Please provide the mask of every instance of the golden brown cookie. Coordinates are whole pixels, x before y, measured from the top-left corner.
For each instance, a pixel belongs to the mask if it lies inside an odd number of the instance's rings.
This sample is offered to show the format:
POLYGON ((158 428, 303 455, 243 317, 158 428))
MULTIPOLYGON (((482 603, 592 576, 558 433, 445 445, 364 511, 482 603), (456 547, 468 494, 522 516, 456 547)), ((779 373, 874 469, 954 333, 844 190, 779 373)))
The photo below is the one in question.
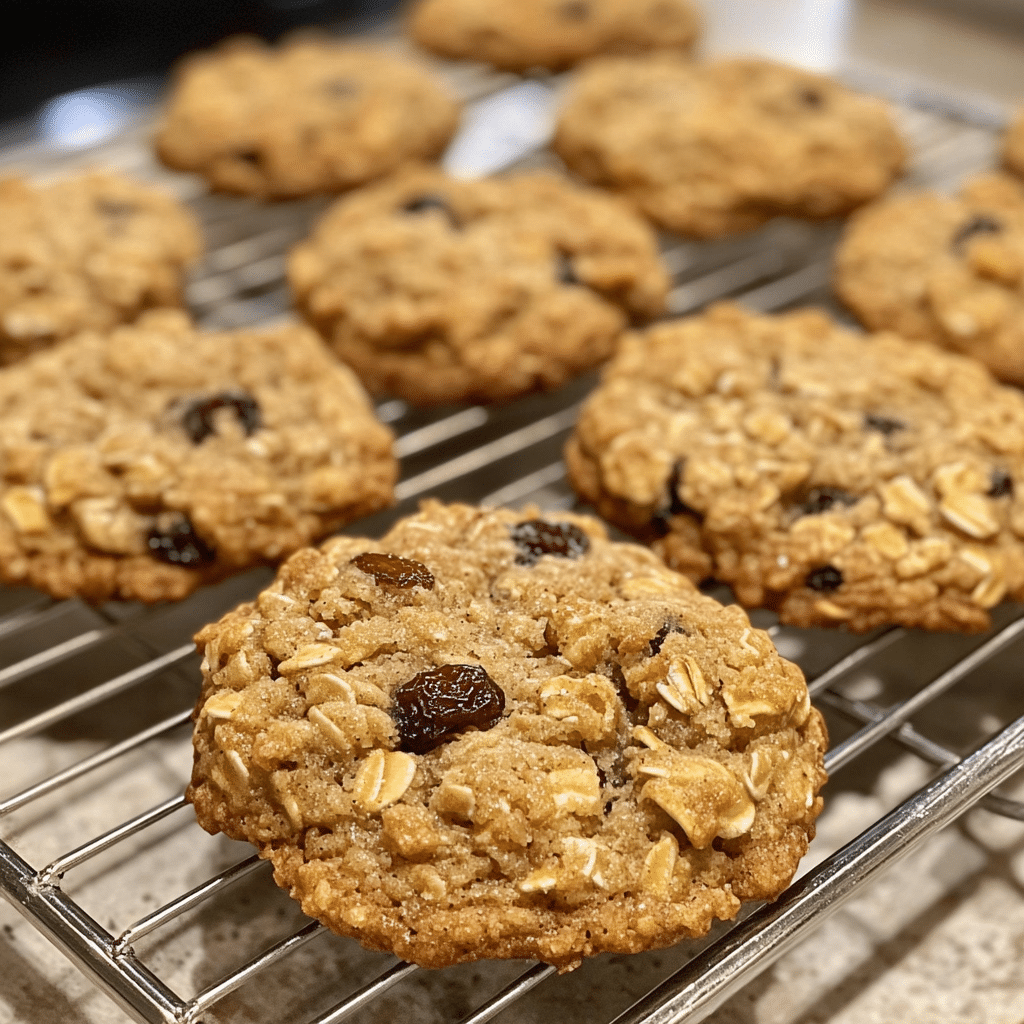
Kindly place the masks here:
POLYGON ((978 358, 1001 380, 1024 385, 1024 185, 1008 175, 987 174, 971 180, 956 199, 928 192, 903 196, 865 208, 850 221, 836 254, 835 284, 840 297, 869 328, 894 330, 907 338, 924 340, 978 358))
POLYGON ((194 217, 170 196, 118 174, 94 172, 43 186, 16 177, 0 180, 0 363, 6 365, 83 329, 105 330, 130 321, 149 308, 182 306, 184 269, 200 254, 200 234, 194 217))
POLYGON ((30 584, 61 598, 77 595, 93 602, 118 597, 150 602, 184 597, 197 587, 254 564, 272 563, 344 523, 389 504, 396 472, 389 431, 378 422, 361 386, 305 327, 215 334, 198 333, 179 312, 149 312, 137 324, 107 333, 85 332, 0 373, 0 578, 10 584, 30 584))
POLYGON ((585 65, 571 86, 558 122, 553 146, 570 168, 588 181, 617 191, 665 229, 704 238, 750 230, 779 215, 816 219, 840 216, 884 191, 904 167, 906 151, 884 102, 855 93, 827 77, 763 60, 735 59, 697 66, 669 55, 642 58, 602 58, 585 65))
POLYGON ((517 0, 513 3, 493 0, 422 0, 412 13, 409 32, 417 43, 446 57, 483 61, 514 72, 537 67, 560 70, 599 53, 636 53, 654 50, 689 51, 699 31, 699 17, 691 0, 517 0))
POLYGON ((430 502, 379 540, 340 537, 291 557, 270 588, 196 637, 204 656, 204 683, 195 714, 195 763, 188 795, 204 828, 253 842, 303 909, 339 933, 428 968, 484 958, 537 958, 570 970, 588 955, 661 947, 705 932, 715 918, 731 919, 744 899, 772 899, 788 884, 820 813, 826 733, 798 668, 785 660, 738 607, 721 607, 639 546, 609 542, 600 523, 586 517, 482 510, 430 502))
POLYGON ((978 362, 888 335, 862 336, 839 328, 821 313, 807 311, 779 316, 757 316, 722 305, 699 317, 668 323, 628 337, 584 408, 567 452, 571 480, 579 493, 613 523, 652 543, 668 563, 697 579, 712 575, 732 585, 741 604, 777 609, 783 621, 797 625, 842 625, 859 632, 887 622, 934 629, 977 631, 990 626, 989 609, 1003 599, 1024 600, 1024 395, 996 383, 978 362))
POLYGON ((459 105, 437 81, 414 65, 386 53, 343 45, 326 38, 299 38, 274 49, 247 38, 230 40, 215 50, 189 57, 180 69, 156 143, 158 155, 168 166, 204 175, 215 189, 267 198, 285 198, 348 189, 388 173, 406 161, 433 157, 442 151, 458 125, 459 105))
POLYGON ((464 401, 503 401, 531 391, 551 389, 607 358, 629 320, 646 320, 662 312, 670 282, 648 225, 612 198, 546 173, 476 181, 460 181, 431 168, 419 166, 341 200, 320 221, 311 238, 291 252, 288 275, 300 311, 317 326, 337 354, 352 366, 371 392, 390 392, 417 404, 464 401))
POLYGON ((1018 112, 1007 131, 1003 141, 1003 162, 1007 169, 1019 175, 1024 176, 1024 110, 1018 112))

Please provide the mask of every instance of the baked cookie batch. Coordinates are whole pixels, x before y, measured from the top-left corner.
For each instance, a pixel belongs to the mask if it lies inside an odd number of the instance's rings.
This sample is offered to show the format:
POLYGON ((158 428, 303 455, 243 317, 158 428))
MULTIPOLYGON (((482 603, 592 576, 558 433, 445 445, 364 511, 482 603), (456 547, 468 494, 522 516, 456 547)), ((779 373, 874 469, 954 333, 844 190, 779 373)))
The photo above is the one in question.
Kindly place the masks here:
POLYGON ((194 218, 170 198, 114 174, 95 173, 44 187, 10 178, 0 188, 0 579, 64 597, 169 601, 254 564, 281 564, 270 587, 196 636, 203 657, 189 798, 204 829, 251 841, 308 914, 366 945, 431 968, 487 957, 535 957, 568 971, 588 955, 663 947, 734 916, 744 900, 775 899, 790 882, 820 814, 827 734, 802 677, 737 605, 724 608, 693 585, 712 577, 730 584, 741 605, 776 609, 785 623, 865 630, 887 622, 939 630, 984 630, 998 601, 1024 599, 1024 396, 992 378, 1024 384, 1024 183, 1024 121, 1007 134, 1004 172, 972 180, 957 198, 908 194, 876 201, 903 171, 908 154, 886 106, 823 77, 759 59, 690 62, 700 19, 688 0, 420 0, 409 17, 412 39, 435 53, 517 71, 574 67, 552 144, 568 171, 460 181, 431 164, 458 128, 459 104, 427 69, 381 52, 307 36, 277 47, 236 40, 182 64, 155 142, 160 159, 224 192, 264 200, 343 192, 287 261, 299 325, 213 334, 195 329, 182 308, 184 275, 201 248, 194 218), (584 501, 642 544, 614 542, 591 516, 425 504, 379 539, 326 535, 393 502, 398 463, 366 392, 422 405, 503 401, 556 386, 607 362, 565 451, 570 480, 584 501), (836 291, 875 334, 854 334, 814 311, 762 317, 725 305, 688 319, 664 321, 671 280, 658 255, 656 229, 707 239, 754 229, 776 215, 830 219, 856 210, 837 253, 836 291))

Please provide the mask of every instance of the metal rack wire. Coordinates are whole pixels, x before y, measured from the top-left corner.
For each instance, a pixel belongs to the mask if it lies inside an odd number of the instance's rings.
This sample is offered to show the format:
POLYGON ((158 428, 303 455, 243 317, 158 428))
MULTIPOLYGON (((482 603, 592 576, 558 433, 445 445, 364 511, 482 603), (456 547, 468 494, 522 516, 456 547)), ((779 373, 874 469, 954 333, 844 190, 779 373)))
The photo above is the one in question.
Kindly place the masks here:
MULTIPOLYGON (((246 961, 184 996, 160 968, 160 940, 249 880, 273 892, 256 856, 244 856, 155 900, 156 906, 112 927, 102 924, 64 879, 94 867, 125 893, 133 883, 120 881, 135 855, 170 860, 177 855, 169 822, 186 806, 178 788, 188 769, 187 724, 198 681, 190 632, 254 592, 268 577, 257 571, 201 593, 179 606, 87 608, 75 602, 53 603, 25 590, 0 592, 0 772, 9 793, 0 797, 0 892, 137 1022, 175 1024, 219 1020, 231 993, 261 983, 326 931, 315 922, 288 930, 246 961), (159 797, 124 816, 115 803, 114 824, 66 849, 65 824, 95 790, 142 772, 139 762, 163 756, 173 765, 159 797), (52 813, 58 834, 40 842, 40 857, 22 849, 52 813)), ((812 695, 841 737, 826 759, 831 773, 857 763, 871 767, 890 740, 940 770, 936 779, 794 884, 781 899, 684 950, 686 961, 672 977, 653 978, 649 992, 616 1019, 617 1024, 656 1024, 703 1019, 881 870, 975 804, 1024 822, 1024 804, 991 792, 1024 764, 1024 721, 991 707, 954 734, 935 727, 933 711, 964 680, 981 678, 1024 635, 1024 610, 1005 608, 989 637, 943 640, 895 628, 857 639, 844 634, 786 629, 759 619, 808 672, 812 695), (869 700, 847 685, 867 672, 884 682, 883 692, 869 700), (901 658, 920 667, 910 682, 891 667, 901 658)), ((496 504, 535 501, 550 508, 572 504, 559 453, 592 377, 552 394, 497 408, 466 408, 423 414, 392 400, 378 411, 396 429, 403 471, 396 508, 352 528, 375 535, 426 495, 496 504)), ((322 202, 265 207, 193 193, 191 184, 162 176, 147 162, 142 125, 85 154, 173 184, 190 199, 206 224, 210 250, 189 294, 195 313, 208 326, 228 326, 283 315, 289 306, 282 276, 284 250, 304 233, 322 202)), ((835 229, 779 222, 750 237, 702 245, 666 241, 665 257, 675 276, 671 310, 682 314, 727 295, 763 311, 811 301, 827 303, 828 262, 835 229)), ((904 127, 918 154, 911 180, 943 188, 992 158, 991 122, 932 98, 903 108, 904 127)), ((407 981, 417 968, 365 953, 358 978, 343 977, 338 966, 317 978, 319 1007, 300 1019, 315 1024, 338 1024, 374 1007, 386 991, 407 981), (355 988, 340 1002, 330 994, 341 983, 355 988)), ((535 964, 460 1016, 464 1024, 481 1024, 510 1009, 555 972, 535 964)), ((482 98, 509 82, 466 71, 460 88, 482 98)), ((215 866, 225 850, 191 826, 199 861, 215 866)), ((59 154, 47 150, 29 152, 29 162, 52 168, 59 154)), ((521 163, 536 162, 537 154, 524 151, 521 163)))

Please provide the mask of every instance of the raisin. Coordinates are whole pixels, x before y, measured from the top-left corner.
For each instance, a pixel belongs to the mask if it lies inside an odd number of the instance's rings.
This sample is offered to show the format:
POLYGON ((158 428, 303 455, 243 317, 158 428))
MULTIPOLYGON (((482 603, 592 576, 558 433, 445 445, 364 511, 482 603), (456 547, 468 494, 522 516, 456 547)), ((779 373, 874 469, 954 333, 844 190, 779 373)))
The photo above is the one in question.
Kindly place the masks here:
POLYGON ((873 414, 866 414, 864 418, 865 425, 870 429, 877 431, 886 436, 889 436, 901 430, 906 429, 906 424, 901 421, 894 418, 873 414))
POLYGON ((818 109, 824 105, 824 95, 817 89, 808 87, 800 90, 799 97, 802 104, 809 108, 818 109))
POLYGON ((656 657, 660 652, 666 639, 672 634, 688 635, 682 627, 674 623, 666 622, 649 642, 649 657, 656 657))
POLYGON ((174 565, 192 567, 211 563, 214 559, 214 552, 196 532, 189 518, 183 514, 174 518, 168 524, 155 526, 149 532, 147 542, 150 555, 158 560, 174 565))
POLYGON ((994 469, 991 474, 990 479, 990 487, 987 493, 990 497, 999 497, 1012 496, 1014 493, 1014 486, 1012 477, 1005 470, 999 469, 994 469))
POLYGON ((563 3, 558 9, 559 15, 566 20, 579 21, 584 21, 588 19, 590 15, 590 4, 581 0, 570 0, 570 2, 563 3))
POLYGON ((436 580, 428 568, 420 562, 388 553, 370 552, 358 555, 351 560, 353 565, 362 572, 372 576, 377 586, 388 585, 401 589, 411 589, 418 586, 431 591, 436 580))
POLYGON ((255 168, 260 165, 262 157, 258 150, 250 148, 251 149, 236 150, 234 153, 235 158, 255 168))
POLYGON ((704 518, 702 513, 685 503, 679 496, 679 490, 682 483, 685 464, 685 460, 678 460, 674 465, 667 483, 668 501, 668 510, 670 515, 689 515, 702 522, 704 518))
POLYGON ((818 592, 832 592, 841 587, 844 581, 842 572, 831 564, 814 569, 808 574, 805 581, 807 587, 818 592))
POLYGON ((505 705, 505 694, 481 666, 454 664, 432 669, 420 673, 394 692, 392 714, 399 731, 401 749, 407 752, 424 754, 468 728, 475 727, 483 731, 492 728, 501 718, 505 705))
POLYGON ((578 285, 582 284, 576 273, 571 258, 565 254, 560 252, 556 256, 556 278, 560 283, 568 285, 578 285))
POLYGON ((815 515, 824 513, 833 509, 836 505, 851 506, 857 503, 859 498, 839 488, 831 487, 812 488, 805 501, 800 505, 800 515, 815 515))
POLYGON ((951 241, 951 249, 961 251, 968 241, 979 234, 991 234, 1000 233, 1003 229, 1002 223, 994 218, 984 215, 979 215, 974 217, 959 228, 951 241))
POLYGON ((513 541, 519 549, 515 560, 518 565, 534 566, 544 554, 574 559, 582 557, 590 549, 590 541, 586 534, 576 525, 565 522, 552 523, 539 519, 533 519, 510 526, 510 534, 513 541))
POLYGON ((438 194, 424 194, 407 201, 402 208, 402 212, 408 214, 419 214, 434 211, 442 213, 447 219, 452 228, 457 229, 461 228, 461 222, 444 197, 438 194))
POLYGON ((183 414, 182 421, 184 429, 194 443, 199 444, 216 432, 214 414, 219 410, 227 408, 233 410, 246 435, 250 436, 263 425, 260 408, 255 399, 244 391, 232 392, 224 391, 208 397, 197 399, 190 403, 183 414))

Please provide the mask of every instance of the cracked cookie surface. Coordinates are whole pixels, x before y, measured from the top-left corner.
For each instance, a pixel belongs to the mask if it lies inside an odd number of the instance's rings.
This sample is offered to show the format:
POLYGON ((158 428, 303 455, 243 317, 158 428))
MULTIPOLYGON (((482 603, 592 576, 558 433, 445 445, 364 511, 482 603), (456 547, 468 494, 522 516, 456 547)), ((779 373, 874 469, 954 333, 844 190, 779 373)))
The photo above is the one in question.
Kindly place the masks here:
POLYGON ((215 189, 266 198, 286 198, 348 189, 384 175, 409 160, 430 158, 441 152, 458 126, 459 104, 433 77, 413 64, 380 51, 351 47, 320 38, 296 39, 275 49, 245 37, 228 41, 216 50, 187 57, 180 69, 156 141, 157 153, 167 166, 204 175, 215 189))
POLYGON ((396 472, 389 430, 378 422, 361 386, 347 369, 337 364, 311 331, 300 327, 215 334, 199 333, 181 313, 159 310, 111 333, 85 332, 48 351, 35 354, 0 375, 0 575, 6 583, 34 585, 61 599, 77 595, 93 602, 121 597, 149 602, 182 598, 199 586, 251 565, 276 561, 342 524, 389 504, 396 472))
POLYGON ((599 53, 617 52, 624 53, 666 49, 688 51, 699 31, 699 18, 691 0, 517 0, 516 4, 479 0, 424 0, 414 9, 410 22, 410 34, 420 45, 448 57, 483 61, 507 70, 522 71, 537 67, 560 70, 599 53))
POLYGON ((373 392, 391 392, 416 404, 507 400, 530 391, 552 389, 609 357, 629 319, 645 320, 663 312, 669 281, 648 226, 613 198, 549 174, 527 174, 506 178, 462 182, 431 168, 419 166, 341 200, 321 219, 310 238, 292 251, 288 274, 298 307, 373 392))
POLYGON ((636 952, 704 933, 715 918, 732 918, 743 900, 773 898, 788 884, 820 813, 825 729, 798 668, 783 659, 737 606, 723 608, 640 546, 610 542, 598 521, 574 515, 482 510, 429 502, 379 540, 342 537, 294 555, 263 594, 198 634, 205 680, 195 714, 195 764, 188 796, 204 829, 253 842, 304 911, 340 933, 428 968, 483 958, 535 957, 566 969, 601 951, 636 952))
POLYGON ((955 199, 930 192, 904 196, 863 209, 852 219, 836 253, 835 284, 841 298, 866 326, 876 329, 891 329, 908 338, 925 341, 978 358, 1000 379, 1024 386, 1024 185, 1008 175, 986 174, 970 180, 955 199))
POLYGON ((135 319, 148 308, 182 306, 184 270, 199 256, 200 235, 196 219, 171 196, 115 173, 93 172, 43 186, 16 177, 0 180, 0 358, 0 364, 9 364, 84 329, 108 329, 135 319))
POLYGON ((573 170, 587 180, 623 195, 662 228, 704 238, 751 230, 777 215, 816 219, 840 216, 883 192, 904 167, 905 149, 884 102, 852 92, 832 79, 762 60, 737 59, 697 66, 676 58, 655 55, 643 59, 599 58, 582 68, 571 85, 558 121, 553 147, 573 170))
POLYGON ((858 632, 889 622, 931 629, 978 631, 990 626, 989 609, 1003 599, 1024 600, 1024 395, 996 383, 978 362, 885 334, 864 337, 843 329, 813 310, 778 316, 757 316, 723 305, 705 314, 628 336, 585 407, 566 451, 571 479, 578 492, 612 522, 648 542, 673 566, 697 579, 712 575, 732 585, 741 604, 777 609, 783 621, 801 626, 842 624, 858 632))

